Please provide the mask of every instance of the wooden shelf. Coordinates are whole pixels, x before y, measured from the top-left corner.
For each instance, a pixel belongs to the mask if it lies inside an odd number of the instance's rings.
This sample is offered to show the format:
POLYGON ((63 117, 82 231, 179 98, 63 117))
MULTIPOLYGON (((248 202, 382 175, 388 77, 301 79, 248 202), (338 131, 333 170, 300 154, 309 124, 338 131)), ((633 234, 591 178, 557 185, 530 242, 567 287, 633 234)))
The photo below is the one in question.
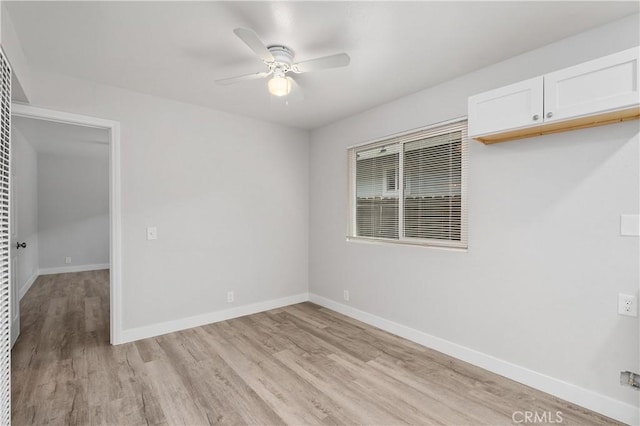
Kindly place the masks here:
POLYGON ((485 144, 491 144, 532 137, 561 132, 599 126, 636 119, 640 119, 640 106, 631 108, 582 117, 549 123, 523 128, 473 137, 477 140, 485 144))

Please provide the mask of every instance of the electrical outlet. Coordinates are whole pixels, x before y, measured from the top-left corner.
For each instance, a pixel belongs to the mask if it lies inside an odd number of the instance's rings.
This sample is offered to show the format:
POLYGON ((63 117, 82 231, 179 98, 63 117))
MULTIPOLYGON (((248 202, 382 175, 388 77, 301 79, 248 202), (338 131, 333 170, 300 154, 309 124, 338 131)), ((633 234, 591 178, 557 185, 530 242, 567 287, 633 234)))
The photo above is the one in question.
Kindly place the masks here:
POLYGON ((232 291, 228 291, 227 294, 227 302, 229 303, 233 303, 234 301, 234 292, 232 291))
POLYGON ((65 264, 71 264, 71 257, 67 256, 66 258, 65 256, 65 264))
POLYGON ((637 308, 637 300, 636 296, 624 294, 619 294, 618 303, 618 313, 621 315, 636 317, 638 309, 637 308))
POLYGON ((350 295, 348 290, 344 290, 343 295, 344 302, 345 301, 349 301, 350 299, 350 295))

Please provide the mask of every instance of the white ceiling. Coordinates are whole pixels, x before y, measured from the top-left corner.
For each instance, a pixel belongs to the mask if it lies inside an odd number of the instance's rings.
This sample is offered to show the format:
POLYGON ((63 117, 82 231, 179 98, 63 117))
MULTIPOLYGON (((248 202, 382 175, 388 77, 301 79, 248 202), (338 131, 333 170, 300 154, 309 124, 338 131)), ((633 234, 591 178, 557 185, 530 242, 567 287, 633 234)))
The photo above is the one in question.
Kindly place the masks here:
POLYGON ((108 158, 109 152, 109 135, 108 130, 48 121, 44 120, 12 116, 12 124, 22 134, 38 153, 48 153, 73 156, 94 157, 101 157, 108 158))
POLYGON ((6 2, 24 51, 31 67, 86 79, 301 128, 314 128, 453 78, 596 26, 639 12, 639 2, 272 2, 28 2, 6 2), (237 26, 253 29, 266 44, 284 44, 294 50, 298 61, 343 52, 351 56, 351 66, 296 76, 304 92, 304 100, 287 106, 270 100, 264 79, 231 86, 216 86, 213 80, 236 75, 261 71, 265 65, 232 33, 237 26))

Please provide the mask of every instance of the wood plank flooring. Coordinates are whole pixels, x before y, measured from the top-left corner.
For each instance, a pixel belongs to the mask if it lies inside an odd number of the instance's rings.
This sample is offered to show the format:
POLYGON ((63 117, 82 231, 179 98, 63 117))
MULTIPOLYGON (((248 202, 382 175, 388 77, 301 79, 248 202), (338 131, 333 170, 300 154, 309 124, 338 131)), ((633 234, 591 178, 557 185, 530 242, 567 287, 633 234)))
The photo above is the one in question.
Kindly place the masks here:
POLYGON ((305 303, 119 346, 109 346, 109 323, 108 270, 40 276, 21 302, 22 333, 12 352, 12 420, 14 425, 40 424, 181 425, 231 424, 393 424, 502 425, 513 424, 512 415, 515 411, 532 411, 548 417, 560 411, 564 425, 616 424, 612 420, 310 303, 305 303))

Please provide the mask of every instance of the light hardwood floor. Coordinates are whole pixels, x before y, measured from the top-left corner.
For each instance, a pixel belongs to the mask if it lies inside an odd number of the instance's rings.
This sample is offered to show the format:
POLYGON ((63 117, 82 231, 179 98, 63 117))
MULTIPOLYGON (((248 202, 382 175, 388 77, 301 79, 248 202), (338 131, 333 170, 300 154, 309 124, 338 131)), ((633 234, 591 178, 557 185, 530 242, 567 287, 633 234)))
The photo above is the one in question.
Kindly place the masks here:
POLYGON ((305 303, 119 346, 109 346, 108 270, 41 276, 21 301, 22 333, 12 352, 12 424, 111 424, 115 425, 144 424, 188 425, 221 424, 398 424, 500 425, 513 424, 512 415, 515 411, 532 411, 550 416, 560 411, 564 425, 615 424, 612 420, 310 303, 305 303))

